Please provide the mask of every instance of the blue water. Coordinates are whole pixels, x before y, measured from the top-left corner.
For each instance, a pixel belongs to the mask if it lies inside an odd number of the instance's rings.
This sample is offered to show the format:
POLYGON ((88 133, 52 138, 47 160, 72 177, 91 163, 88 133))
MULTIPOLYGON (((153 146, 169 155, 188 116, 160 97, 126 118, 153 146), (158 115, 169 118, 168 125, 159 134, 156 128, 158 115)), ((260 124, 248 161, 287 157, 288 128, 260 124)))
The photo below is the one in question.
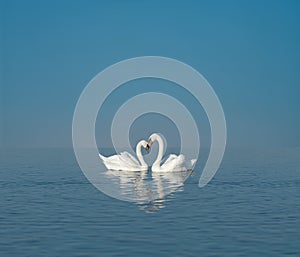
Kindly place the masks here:
POLYGON ((219 171, 209 185, 202 189, 197 188, 200 172, 203 162, 199 161, 195 171, 178 190, 160 200, 144 204, 123 202, 109 197, 100 192, 88 182, 78 167, 72 149, 7 150, 1 157, 0 178, 0 256, 175 256, 300 256, 300 148, 296 149, 266 150, 228 150, 219 171))

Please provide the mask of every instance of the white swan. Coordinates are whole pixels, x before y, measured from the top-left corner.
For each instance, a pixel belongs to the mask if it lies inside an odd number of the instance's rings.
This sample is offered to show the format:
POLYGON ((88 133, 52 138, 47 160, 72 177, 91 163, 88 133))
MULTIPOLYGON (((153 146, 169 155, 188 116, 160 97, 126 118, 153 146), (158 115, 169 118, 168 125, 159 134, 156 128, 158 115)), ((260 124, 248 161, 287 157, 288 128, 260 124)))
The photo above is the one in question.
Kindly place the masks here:
POLYGON ((148 153, 149 147, 149 146, 147 142, 148 141, 142 140, 137 144, 136 149, 136 153, 138 160, 128 152, 123 152, 120 154, 115 155, 107 157, 103 156, 100 153, 99 155, 107 169, 112 170, 133 171, 141 171, 148 170, 148 166, 146 162, 144 160, 141 151, 141 147, 144 147, 148 153))
POLYGON ((158 141, 159 149, 157 158, 155 161, 152 166, 152 172, 171 171, 182 171, 191 170, 194 166, 196 159, 188 160, 186 160, 184 155, 182 154, 178 155, 178 156, 174 154, 169 155, 169 156, 163 164, 161 164, 164 150, 164 143, 162 139, 158 134, 154 133, 149 138, 149 146, 151 147, 154 141, 158 141))

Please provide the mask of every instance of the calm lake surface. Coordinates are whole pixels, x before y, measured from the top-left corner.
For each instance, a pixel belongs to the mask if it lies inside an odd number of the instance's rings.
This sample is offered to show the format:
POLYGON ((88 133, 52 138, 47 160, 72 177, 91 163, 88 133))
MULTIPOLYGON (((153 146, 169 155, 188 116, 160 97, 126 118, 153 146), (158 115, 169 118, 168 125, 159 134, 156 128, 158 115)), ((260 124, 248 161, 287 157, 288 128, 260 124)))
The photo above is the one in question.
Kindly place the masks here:
POLYGON ((95 188, 85 177, 78 166, 72 149, 38 149, 8 150, 1 155, 0 174, 0 256, 183 256, 300 256, 300 148, 275 150, 227 150, 220 169, 212 181, 203 189, 198 188, 198 182, 206 156, 205 152, 197 164, 193 174, 174 192, 159 200, 146 203, 132 203, 120 201, 107 196, 95 188))

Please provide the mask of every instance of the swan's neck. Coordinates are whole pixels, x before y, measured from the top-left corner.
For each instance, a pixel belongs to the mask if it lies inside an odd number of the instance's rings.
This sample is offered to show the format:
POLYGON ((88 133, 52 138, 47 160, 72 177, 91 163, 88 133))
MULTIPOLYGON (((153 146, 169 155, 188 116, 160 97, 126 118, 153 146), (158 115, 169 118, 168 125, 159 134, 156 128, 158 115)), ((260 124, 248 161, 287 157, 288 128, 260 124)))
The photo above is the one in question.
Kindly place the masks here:
POLYGON ((164 143, 161 137, 157 135, 151 140, 159 142, 158 143, 159 147, 157 158, 155 162, 154 162, 152 166, 157 167, 155 166, 160 166, 161 161, 163 156, 164 148, 164 143))
POLYGON ((142 167, 143 166, 148 166, 146 162, 145 162, 141 152, 142 144, 143 143, 138 143, 136 147, 136 154, 139 161, 142 167))

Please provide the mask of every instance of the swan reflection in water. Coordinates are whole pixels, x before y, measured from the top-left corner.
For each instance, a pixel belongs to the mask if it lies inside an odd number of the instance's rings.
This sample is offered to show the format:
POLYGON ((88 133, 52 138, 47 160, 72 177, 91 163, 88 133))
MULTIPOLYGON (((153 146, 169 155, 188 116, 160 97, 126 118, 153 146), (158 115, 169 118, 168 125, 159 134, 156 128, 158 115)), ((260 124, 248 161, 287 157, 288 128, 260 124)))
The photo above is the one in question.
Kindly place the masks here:
POLYGON ((173 193, 183 191, 184 187, 184 183, 187 178, 191 175, 192 171, 190 170, 185 171, 155 172, 142 171, 136 172, 138 171, 107 170, 105 174, 116 187, 120 189, 119 194, 130 199, 134 199, 135 203, 139 205, 141 209, 147 212, 151 212, 156 211, 165 207, 165 202, 173 198, 173 193))

